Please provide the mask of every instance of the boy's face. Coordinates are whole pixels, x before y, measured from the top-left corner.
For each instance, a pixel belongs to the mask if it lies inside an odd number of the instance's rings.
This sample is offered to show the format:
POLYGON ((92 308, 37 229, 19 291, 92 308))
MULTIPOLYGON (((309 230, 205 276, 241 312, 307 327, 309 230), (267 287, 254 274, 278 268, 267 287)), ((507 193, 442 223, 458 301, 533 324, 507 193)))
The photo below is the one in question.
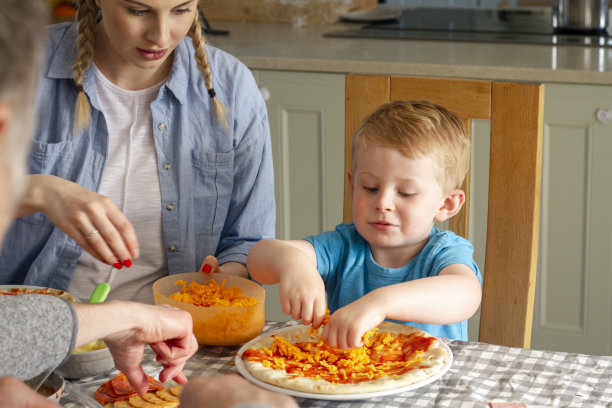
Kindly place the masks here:
POLYGON ((353 202, 353 215, 355 226, 362 237, 369 242, 375 260, 380 264, 387 267, 400 267, 421 250, 427 241, 435 220, 440 220, 446 197, 436 177, 441 170, 438 164, 429 157, 414 159, 407 158, 395 149, 378 146, 366 146, 357 153, 355 172, 349 175, 353 202))

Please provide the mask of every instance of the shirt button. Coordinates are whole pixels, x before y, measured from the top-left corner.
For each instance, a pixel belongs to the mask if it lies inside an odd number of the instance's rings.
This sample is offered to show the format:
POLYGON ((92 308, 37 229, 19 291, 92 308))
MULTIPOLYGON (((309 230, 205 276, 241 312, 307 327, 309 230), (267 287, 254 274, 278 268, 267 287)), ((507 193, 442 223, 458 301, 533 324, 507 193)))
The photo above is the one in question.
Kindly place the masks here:
POLYGON ((163 123, 159 123, 158 125, 158 129, 160 130, 164 130, 166 127, 167 126, 163 123))
POLYGON ((169 164, 168 162, 164 164, 164 169, 167 170, 171 170, 172 167, 170 163, 169 164))
POLYGON ((170 203, 171 204, 167 204, 166 208, 168 211, 172 211, 174 209, 174 205, 170 203))
POLYGON ((171 252, 176 252, 177 248, 175 247, 177 246, 172 245, 168 246, 168 250, 171 252))

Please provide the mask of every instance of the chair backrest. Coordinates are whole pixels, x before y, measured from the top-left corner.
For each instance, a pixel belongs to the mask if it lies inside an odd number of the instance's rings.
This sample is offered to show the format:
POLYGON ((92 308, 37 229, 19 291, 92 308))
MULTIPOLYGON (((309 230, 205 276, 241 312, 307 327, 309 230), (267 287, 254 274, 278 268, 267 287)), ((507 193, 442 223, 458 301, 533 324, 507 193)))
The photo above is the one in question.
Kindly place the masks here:
MULTIPOLYGON (((385 102, 403 99, 432 101, 456 113, 471 131, 471 119, 486 119, 491 121, 488 212, 485 263, 483 271, 483 297, 481 307, 479 341, 507 346, 529 348, 530 344, 537 265, 542 157, 544 85, 540 84, 513 83, 476 80, 461 80, 434 78, 417 78, 385 76, 348 75, 346 79, 345 156, 345 170, 350 166, 350 145, 352 137, 366 115, 385 102)), ((461 236, 468 237, 469 174, 463 186, 468 198, 461 212, 450 220, 449 228, 461 236)), ((351 222, 352 210, 347 180, 345 176, 344 209, 344 222, 351 222)))

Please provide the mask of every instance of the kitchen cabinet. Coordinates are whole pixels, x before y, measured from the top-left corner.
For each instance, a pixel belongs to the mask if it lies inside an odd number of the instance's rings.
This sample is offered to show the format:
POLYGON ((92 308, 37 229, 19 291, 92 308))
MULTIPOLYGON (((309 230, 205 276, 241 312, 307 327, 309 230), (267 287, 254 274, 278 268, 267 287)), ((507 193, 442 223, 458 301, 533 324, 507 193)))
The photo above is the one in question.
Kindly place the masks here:
MULTIPOLYGON (((264 95, 268 96, 267 103, 270 124, 275 177, 276 221, 276 236, 280 239, 298 239, 332 229, 342 221, 344 170, 344 101, 345 75, 339 74, 292 72, 267 70, 254 70, 254 75, 264 95)), ((266 286, 266 319, 283 321, 289 318, 281 312, 278 297, 278 285, 266 286)))
POLYGON ((542 208, 538 275, 532 343, 532 348, 606 355, 612 354, 612 210, 612 120, 612 86, 601 86, 566 84, 546 84, 542 194, 542 208))
MULTIPOLYGON (((538 268, 532 334, 531 348, 603 355, 612 355, 612 211, 612 163, 609 159, 612 155, 612 86, 605 86, 547 83, 545 87, 543 160, 538 268)), ((486 239, 487 189, 488 181, 489 123, 479 120, 473 123, 473 146, 469 238, 474 245, 476 262, 480 266, 484 265, 484 243, 486 239)), ((469 339, 478 339, 478 313, 469 321, 469 339)))
MULTIPOLYGON (((540 243, 532 341, 531 348, 607 355, 612 354, 612 215, 612 160, 612 121, 606 122, 612 115, 612 86, 604 86, 546 83, 540 243)), ((331 229, 342 219, 344 140, 344 74, 256 70, 254 74, 260 86, 269 92, 268 109, 270 120, 274 160, 277 209, 277 237, 284 239, 297 239, 331 229)), ((477 120, 472 123, 473 151, 469 237, 474 245, 476 262, 483 267, 486 236, 489 135, 489 121, 477 120)), ((276 285, 267 288, 266 311, 268 320, 288 320, 281 310, 276 285)), ((478 313, 470 321, 470 339, 478 338, 478 313)))
MULTIPOLYGON (((532 334, 531 348, 604 355, 612 355, 612 211, 612 163, 609 159, 612 155, 612 86, 602 86, 548 83, 545 87, 543 160, 538 268, 532 334)), ((484 265, 484 243, 486 239, 488 139, 488 121, 474 121, 473 126, 473 143, 472 180, 469 237, 475 248, 475 259, 479 266, 484 265)), ((470 340, 478 337, 478 313, 470 321, 469 330, 470 340)))

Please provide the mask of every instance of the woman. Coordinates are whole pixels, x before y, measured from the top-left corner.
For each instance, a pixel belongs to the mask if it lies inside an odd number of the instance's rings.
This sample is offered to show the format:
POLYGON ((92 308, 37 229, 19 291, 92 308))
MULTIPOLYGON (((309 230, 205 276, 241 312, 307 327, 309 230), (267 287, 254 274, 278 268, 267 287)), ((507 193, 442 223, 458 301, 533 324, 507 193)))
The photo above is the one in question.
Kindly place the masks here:
MULTIPOLYGON (((186 379, 182 371, 186 361, 197 351, 197 343, 192 331, 192 319, 187 312, 169 307, 145 305, 133 302, 113 301, 100 304, 72 304, 61 298, 45 295, 25 295, 21 296, 0 296, 0 407, 20 408, 33 407, 60 407, 17 380, 29 378, 66 360, 75 346, 79 346, 100 338, 106 340, 117 366, 143 395, 148 388, 148 381, 140 365, 145 345, 150 344, 163 368, 158 377, 163 382, 171 379, 184 384, 186 379)), ((17 206, 24 186, 24 164, 30 141, 26 135, 30 134, 35 77, 44 41, 43 27, 46 15, 44 3, 39 0, 0 0, 0 120, 0 195, 3 199, 0 203, 0 243, 17 206)), ((287 396, 268 392, 249 383, 239 376, 193 377, 181 394, 181 407, 244 407, 297 407, 296 401, 287 396)))
MULTIPOLYGON (((41 285, 67 290, 84 300, 98 282, 108 282, 112 288, 109 298, 152 302, 151 284, 163 275, 197 270, 207 255, 215 255, 222 267, 214 269, 246 276, 245 261, 249 249, 256 241, 273 236, 275 218, 272 163, 266 108, 250 71, 233 57, 204 43, 196 0, 81 0, 76 23, 51 26, 48 56, 43 62, 37 98, 37 122, 33 150, 29 157, 30 186, 19 210, 19 218, 9 232, 0 259, 5 268, 1 273, 0 283, 41 285)), ((210 258, 206 263, 216 267, 216 260, 210 258)))
MULTIPOLYGON (((53 296, 43 295, 26 295, 22 296, 0 296, 0 389, 5 397, 0 406, 22 406, 16 401, 33 398, 30 406, 43 406, 50 403, 41 397, 23 392, 27 387, 7 375, 27 379, 66 360, 74 346, 82 345, 99 338, 105 338, 117 365, 142 392, 149 384, 140 365, 145 344, 150 343, 164 365, 160 375, 162 382, 172 378, 181 383, 187 382, 182 370, 187 359, 197 351, 197 343, 192 332, 192 320, 189 314, 173 308, 115 301, 98 305, 74 304, 53 296)), ((0 0, 0 5, 3 12, 0 16, 0 158, 0 194, 3 198, 0 208, 0 243, 13 215, 25 184, 24 164, 29 145, 29 138, 24 136, 30 134, 35 78, 44 42, 44 24, 46 13, 43 3, 37 0, 0 0)))

